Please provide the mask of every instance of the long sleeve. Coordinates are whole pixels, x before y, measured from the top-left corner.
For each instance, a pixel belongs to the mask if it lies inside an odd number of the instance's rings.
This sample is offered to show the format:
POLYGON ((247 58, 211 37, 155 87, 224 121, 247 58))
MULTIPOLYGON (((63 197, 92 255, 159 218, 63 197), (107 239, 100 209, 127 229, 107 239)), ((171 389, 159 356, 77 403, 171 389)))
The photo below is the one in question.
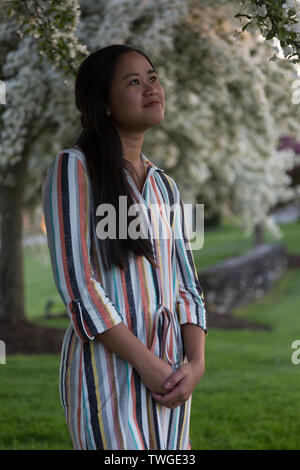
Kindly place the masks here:
POLYGON ((201 327, 207 335, 206 314, 204 295, 199 281, 186 226, 183 203, 177 184, 175 182, 175 208, 173 220, 173 226, 177 272, 178 286, 177 311, 180 324, 190 323, 201 327))
POLYGON ((50 166, 43 184, 43 207, 47 238, 55 284, 66 307, 75 331, 79 339, 83 342, 94 340, 95 336, 122 322, 122 316, 106 293, 102 285, 95 279, 90 259, 91 239, 90 227, 91 185, 86 168, 80 158, 71 152, 61 152, 50 166))

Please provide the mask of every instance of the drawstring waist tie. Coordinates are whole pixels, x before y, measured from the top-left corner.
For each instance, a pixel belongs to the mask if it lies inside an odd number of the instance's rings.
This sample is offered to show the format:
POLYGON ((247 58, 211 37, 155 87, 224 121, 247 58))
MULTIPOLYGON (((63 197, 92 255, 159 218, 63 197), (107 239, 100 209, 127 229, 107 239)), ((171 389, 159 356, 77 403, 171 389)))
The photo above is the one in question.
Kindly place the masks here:
POLYGON ((166 306, 160 305, 159 306, 155 313, 153 323, 151 338, 151 352, 163 359, 166 359, 175 372, 182 364, 183 360, 183 344, 182 342, 180 326, 177 320, 169 309, 166 306))

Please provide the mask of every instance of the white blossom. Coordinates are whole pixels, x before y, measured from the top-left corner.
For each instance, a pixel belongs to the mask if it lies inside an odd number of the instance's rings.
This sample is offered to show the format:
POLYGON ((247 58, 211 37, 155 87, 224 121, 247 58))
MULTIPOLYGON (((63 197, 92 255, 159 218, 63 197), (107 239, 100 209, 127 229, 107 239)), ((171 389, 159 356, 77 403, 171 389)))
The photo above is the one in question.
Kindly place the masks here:
MULTIPOLYGON (((211 0, 202 0, 197 33, 186 20, 188 9, 186 0, 122 0, 100 1, 81 0, 82 13, 77 9, 77 29, 53 32, 54 44, 62 34, 70 41, 71 59, 79 49, 91 51, 113 43, 134 45, 148 53, 158 70, 158 77, 166 92, 166 110, 164 122, 145 133, 143 153, 171 174, 178 183, 185 201, 195 201, 199 192, 211 207, 229 215, 250 234, 256 223, 263 223, 275 235, 279 233, 269 215, 270 209, 279 202, 285 201, 299 194, 299 188, 291 189, 287 171, 293 164, 294 155, 287 151, 278 152, 276 148, 281 133, 291 133, 296 137, 300 135, 299 109, 292 101, 293 65, 283 60, 269 61, 271 46, 264 41, 259 41, 255 32, 242 34, 240 41, 232 41, 232 34, 238 23, 230 22, 236 12, 231 2, 215 1, 216 8, 211 9, 211 0), (215 27, 219 17, 222 26, 215 27)), ((0 144, 1 160, 0 175, 6 184, 14 185, 11 175, 7 170, 8 164, 21 159, 31 134, 29 169, 32 181, 36 178, 36 186, 40 184, 42 173, 59 150, 71 144, 80 130, 80 121, 74 102, 74 82, 60 73, 46 57, 39 54, 34 38, 24 37, 7 55, 2 68, 7 90, 7 104, 1 108, 1 135, 0 144)), ((0 26, 0 42, 19 28, 2 22, 0 26)), ((36 188, 31 184, 26 193, 31 194, 36 188)), ((69 0, 75 8, 77 3, 69 0)))

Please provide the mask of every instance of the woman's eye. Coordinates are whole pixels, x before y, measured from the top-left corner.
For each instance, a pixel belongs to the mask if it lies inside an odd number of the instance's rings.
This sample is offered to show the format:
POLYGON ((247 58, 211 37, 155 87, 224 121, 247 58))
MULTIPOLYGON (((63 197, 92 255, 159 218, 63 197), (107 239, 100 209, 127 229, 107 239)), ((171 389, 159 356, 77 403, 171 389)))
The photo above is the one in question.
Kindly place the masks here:
MULTIPOLYGON (((130 82, 130 86, 131 84, 132 83, 136 81, 138 81, 138 79, 134 79, 130 82)), ((157 77, 155 76, 153 76, 149 79, 153 79, 154 77, 155 81, 157 81, 157 77)))

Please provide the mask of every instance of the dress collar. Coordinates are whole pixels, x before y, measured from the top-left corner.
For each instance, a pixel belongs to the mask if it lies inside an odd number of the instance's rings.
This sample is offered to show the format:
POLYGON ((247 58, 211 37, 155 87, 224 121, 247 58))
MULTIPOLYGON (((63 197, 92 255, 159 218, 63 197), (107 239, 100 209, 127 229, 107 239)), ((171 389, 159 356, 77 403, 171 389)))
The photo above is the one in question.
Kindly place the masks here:
POLYGON ((146 170, 149 167, 153 167, 157 170, 164 172, 164 170, 158 167, 152 162, 143 154, 141 152, 141 158, 146 166, 146 170))

